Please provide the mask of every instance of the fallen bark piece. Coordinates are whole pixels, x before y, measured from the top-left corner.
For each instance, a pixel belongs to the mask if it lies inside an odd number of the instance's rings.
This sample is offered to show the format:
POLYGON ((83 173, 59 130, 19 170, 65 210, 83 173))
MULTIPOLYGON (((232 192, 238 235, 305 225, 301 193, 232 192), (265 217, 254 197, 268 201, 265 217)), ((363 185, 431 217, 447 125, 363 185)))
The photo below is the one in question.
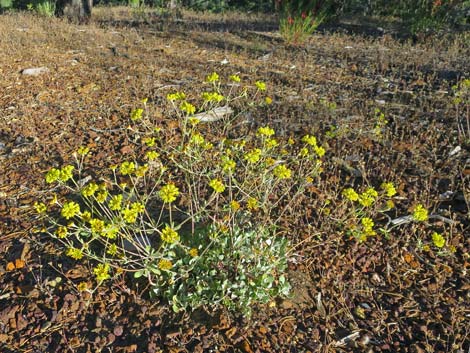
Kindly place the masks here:
POLYGON ((221 106, 223 107, 218 107, 206 112, 201 113, 194 115, 193 119, 194 118, 202 122, 214 122, 220 120, 225 116, 233 113, 233 109, 231 107, 227 106, 221 106))

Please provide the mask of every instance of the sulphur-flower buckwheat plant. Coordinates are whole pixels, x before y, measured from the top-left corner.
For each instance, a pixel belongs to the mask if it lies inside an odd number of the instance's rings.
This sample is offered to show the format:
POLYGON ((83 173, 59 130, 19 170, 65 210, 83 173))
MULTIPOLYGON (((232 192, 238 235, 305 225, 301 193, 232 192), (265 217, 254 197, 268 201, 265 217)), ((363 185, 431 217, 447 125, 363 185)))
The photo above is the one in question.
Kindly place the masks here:
MULTIPOLYGON (((94 151, 80 149, 74 153, 76 166, 68 165, 62 168, 51 168, 45 175, 46 183, 54 184, 70 193, 49 206, 38 201, 35 206, 36 213, 47 222, 46 232, 62 247, 64 254, 74 261, 88 261, 92 262, 94 279, 97 284, 111 280, 123 271, 149 283, 149 294, 168 303, 175 311, 191 310, 203 305, 217 307, 222 306, 249 314, 254 304, 269 304, 275 297, 288 295, 291 286, 286 277, 289 243, 286 237, 280 235, 279 215, 291 211, 292 204, 321 173, 322 158, 326 152, 312 133, 301 139, 274 138, 276 129, 267 125, 257 128, 252 140, 241 136, 226 138, 235 118, 231 117, 212 123, 210 135, 196 113, 248 99, 252 100, 247 106, 265 107, 266 84, 260 80, 242 85, 239 75, 230 76, 231 84, 225 84, 220 74, 212 73, 204 80, 212 89, 192 100, 192 95, 181 92, 167 93, 168 103, 173 109, 179 128, 172 132, 174 138, 167 139, 168 131, 150 124, 149 101, 132 111, 129 121, 135 141, 141 141, 136 159, 124 160, 105 170, 95 179, 88 175, 85 165, 94 151), (302 148, 306 149, 306 154, 299 154, 302 148)), ((375 231, 367 222, 362 230, 370 235, 375 231)))

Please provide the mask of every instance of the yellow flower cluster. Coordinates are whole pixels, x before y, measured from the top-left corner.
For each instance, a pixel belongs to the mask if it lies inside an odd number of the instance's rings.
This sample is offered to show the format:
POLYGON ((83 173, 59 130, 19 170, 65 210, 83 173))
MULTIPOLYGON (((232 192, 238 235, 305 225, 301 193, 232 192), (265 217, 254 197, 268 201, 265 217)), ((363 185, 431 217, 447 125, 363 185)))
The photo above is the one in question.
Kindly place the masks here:
POLYGON ((153 147, 156 143, 156 141, 155 137, 145 137, 142 141, 145 145, 149 147, 153 147))
POLYGON ((440 234, 436 232, 435 231, 432 235, 432 240, 434 244, 436 247, 440 248, 444 247, 445 243, 446 242, 444 237, 440 234))
POLYGON ((276 139, 272 138, 269 138, 264 141, 264 142, 267 149, 269 149, 273 148, 278 145, 278 143, 276 139))
POLYGON ((241 79, 239 75, 232 75, 228 78, 232 81, 238 83, 242 80, 241 79))
POLYGON ((207 76, 206 78, 206 82, 211 83, 215 82, 219 80, 219 75, 215 72, 213 72, 213 73, 207 76))
POLYGON ((138 109, 134 109, 131 113, 131 120, 133 121, 137 121, 141 119, 144 111, 142 108, 136 108, 138 109))
POLYGON ((118 195, 113 196, 109 202, 109 208, 114 211, 118 211, 121 209, 122 205, 123 195, 120 194, 118 195))
POLYGON ((235 200, 231 200, 233 201, 230 201, 230 208, 233 210, 231 211, 235 211, 235 212, 241 208, 240 203, 235 200))
POLYGON ((101 282, 110 278, 110 273, 109 275, 110 268, 109 264, 98 264, 93 270, 94 273, 98 282, 101 282))
POLYGON ((83 258, 83 254, 82 250, 77 248, 71 247, 67 249, 66 255, 76 260, 79 260, 83 258))
POLYGON ((221 180, 219 179, 213 179, 209 182, 209 186, 217 193, 221 193, 225 190, 225 186, 221 180))
POLYGON ((381 184, 381 187, 384 192, 385 192, 386 196, 391 197, 393 197, 397 192, 395 188, 393 183, 391 182, 385 182, 381 184))
POLYGON ((52 168, 46 173, 45 179, 47 183, 52 183, 56 181, 66 182, 67 181, 73 177, 73 174, 74 166, 70 165, 67 165, 60 169, 52 168))
POLYGON ((136 222, 137 218, 140 213, 144 212, 145 208, 144 204, 137 202, 135 202, 125 209, 121 210, 121 214, 123 218, 126 222, 130 224, 136 222))
POLYGON ((179 241, 180 239, 179 234, 173 229, 168 225, 166 225, 164 229, 161 232, 161 237, 162 241, 166 242, 171 244, 179 241))
POLYGON ((205 139, 204 138, 201 134, 197 133, 193 133, 190 139, 190 143, 194 145, 203 145, 205 143, 205 139))
POLYGON ((257 210, 259 207, 257 198, 251 197, 247 200, 247 208, 250 210, 257 210))
POLYGON ((186 101, 183 101, 180 106, 181 111, 185 112, 188 115, 192 115, 195 113, 196 109, 196 107, 190 103, 186 101))
POLYGON ((159 153, 158 153, 155 151, 147 151, 146 154, 146 159, 150 161, 157 159, 159 157, 159 153))
POLYGON ((244 158, 250 163, 255 163, 259 161, 261 157, 261 153, 262 153, 261 149, 257 148, 256 148, 245 154, 244 158))
POLYGON ((95 183, 91 182, 84 187, 82 188, 81 193, 84 197, 89 197, 93 196, 98 189, 98 185, 95 183))
POLYGON ((222 95, 216 92, 204 92, 202 95, 203 100, 207 102, 211 102, 220 103, 225 97, 222 95))
POLYGON ((258 90, 261 91, 265 91, 266 89, 266 84, 264 82, 260 81, 256 81, 255 84, 258 90))
POLYGON ((80 212, 80 206, 76 203, 73 201, 71 201, 64 204, 61 211, 61 214, 64 218, 69 219, 79 214, 80 212))
POLYGON ((291 178, 292 171, 284 165, 282 164, 277 166, 276 166, 273 171, 273 173, 277 178, 282 179, 287 179, 291 178))
POLYGON ((160 270, 167 271, 171 269, 173 265, 171 261, 166 259, 161 259, 158 263, 158 265, 157 265, 160 270))
POLYGON ((118 226, 111 224, 106 226, 102 229, 102 231, 101 235, 109 239, 114 239, 116 238, 118 233, 119 233, 119 229, 118 226))
POLYGON ((371 236, 376 234, 377 233, 373 230, 374 224, 374 223, 372 219, 368 217, 363 217, 361 220, 361 222, 363 230, 363 234, 366 236, 371 236))
POLYGON ((121 174, 125 176, 125 175, 129 175, 133 173, 134 172, 136 168, 134 162, 133 162, 126 161, 121 164, 120 169, 121 174))
POLYGON ((257 135, 260 136, 264 136, 269 137, 274 135, 275 133, 274 129, 273 129, 268 126, 264 126, 266 127, 259 127, 257 131, 257 135))
POLYGON ((412 216, 414 220, 419 221, 417 222, 423 221, 423 222, 428 220, 428 212, 426 208, 424 208, 422 204, 419 204, 414 207, 412 216))
POLYGON ((367 207, 371 206, 375 201, 378 196, 378 194, 376 190, 372 187, 368 187, 364 192, 359 195, 359 202, 362 206, 367 207))
POLYGON ((167 99, 170 101, 184 100, 186 97, 185 93, 181 92, 177 92, 175 93, 169 94, 167 95, 167 99))
POLYGON ((46 212, 47 211, 47 207, 44 203, 40 202, 35 202, 34 205, 33 205, 37 213, 41 214, 46 212))
POLYGON ((170 203, 174 202, 179 194, 179 189, 172 183, 168 183, 159 190, 159 195, 160 197, 164 203, 170 203))
POLYGON ((236 162, 228 156, 225 155, 221 157, 222 161, 222 170, 227 173, 230 174, 234 172, 236 167, 236 162))
POLYGON ((78 155, 83 156, 87 155, 89 153, 90 149, 88 147, 82 146, 78 148, 77 153, 78 155))
POLYGON ((192 257, 197 257, 198 255, 198 249, 194 248, 191 248, 188 252, 188 254, 192 257))
POLYGON ((67 237, 68 233, 68 231, 67 227, 63 226, 60 226, 56 229, 55 233, 58 238, 63 238, 67 237))
POLYGON ((348 199, 350 201, 358 201, 359 197, 359 196, 356 191, 352 188, 347 188, 343 190, 342 195, 348 199))

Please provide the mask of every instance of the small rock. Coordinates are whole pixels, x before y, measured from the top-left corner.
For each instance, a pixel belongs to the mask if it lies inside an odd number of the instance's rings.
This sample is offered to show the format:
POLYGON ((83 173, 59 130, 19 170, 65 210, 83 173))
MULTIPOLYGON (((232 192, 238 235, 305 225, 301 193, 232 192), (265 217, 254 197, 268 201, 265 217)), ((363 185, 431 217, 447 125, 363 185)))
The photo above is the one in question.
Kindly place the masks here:
POLYGON ((123 327, 119 325, 120 326, 116 326, 113 331, 114 335, 118 337, 122 335, 123 333, 123 327))
POLYGON ((44 73, 49 72, 49 69, 46 67, 39 67, 37 68, 30 68, 22 70, 21 73, 24 75, 33 76, 37 76, 44 73))

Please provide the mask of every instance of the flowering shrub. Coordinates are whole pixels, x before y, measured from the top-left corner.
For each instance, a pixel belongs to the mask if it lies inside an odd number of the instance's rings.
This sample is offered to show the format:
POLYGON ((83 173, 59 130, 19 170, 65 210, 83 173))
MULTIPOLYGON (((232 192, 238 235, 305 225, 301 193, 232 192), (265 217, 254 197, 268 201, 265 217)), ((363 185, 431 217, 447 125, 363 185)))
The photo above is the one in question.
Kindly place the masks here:
MULTIPOLYGON (((47 184, 57 184, 71 192, 66 199, 54 198, 51 203, 37 202, 34 207, 48 222, 47 232, 63 245, 65 255, 77 261, 90 260, 95 264, 93 272, 98 284, 122 273, 128 273, 150 284, 152 294, 167 301, 176 311, 205 305, 226 307, 249 312, 254 303, 269 303, 274 297, 287 295, 290 287, 285 275, 289 245, 288 240, 279 235, 278 217, 320 172, 325 150, 313 135, 307 135, 297 141, 277 139, 274 129, 268 126, 259 127, 253 139, 231 139, 206 131, 196 109, 183 92, 173 92, 166 97, 176 112, 180 129, 178 135, 166 140, 163 129, 150 125, 146 110, 146 100, 143 106, 132 111, 130 117, 132 128, 141 139, 141 159, 123 161, 95 180, 86 175, 84 166, 90 152, 88 148, 80 148, 74 155, 76 164, 48 170, 45 177, 47 184)), ((202 93, 200 106, 207 112, 223 104, 228 105, 232 100, 246 97, 250 89, 254 92, 252 100, 261 99, 267 85, 259 81, 235 95, 233 84, 229 89, 233 96, 224 96, 219 76, 214 73, 205 78, 208 91, 202 93)), ((231 119, 224 119, 216 124, 227 126, 231 119)), ((231 76, 231 82, 240 82, 239 76, 231 76)))

